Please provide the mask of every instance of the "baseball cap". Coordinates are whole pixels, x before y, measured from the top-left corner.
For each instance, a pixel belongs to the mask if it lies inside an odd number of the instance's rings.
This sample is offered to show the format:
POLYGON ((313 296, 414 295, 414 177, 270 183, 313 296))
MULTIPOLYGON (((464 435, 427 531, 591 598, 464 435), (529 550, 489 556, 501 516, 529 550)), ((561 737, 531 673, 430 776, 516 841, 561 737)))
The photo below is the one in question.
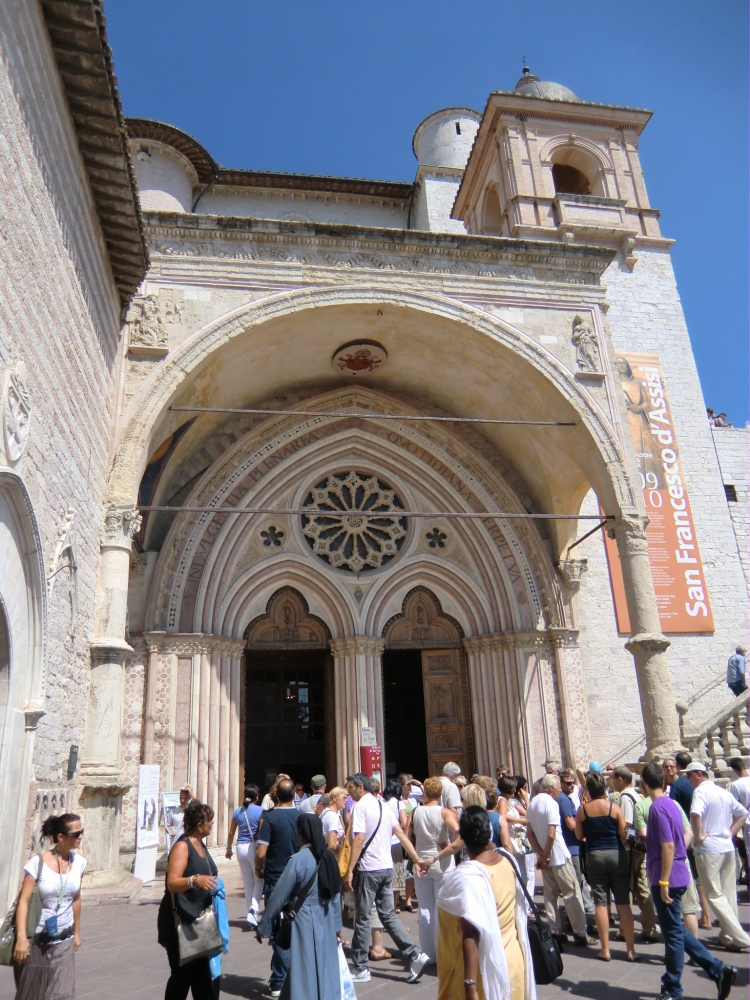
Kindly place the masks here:
POLYGON ((685 770, 685 773, 695 772, 699 772, 703 773, 708 774, 708 770, 705 764, 699 761, 695 761, 690 763, 685 770))
POLYGON ((320 788, 327 784, 326 777, 321 774, 315 774, 311 779, 311 786, 314 788, 320 788))

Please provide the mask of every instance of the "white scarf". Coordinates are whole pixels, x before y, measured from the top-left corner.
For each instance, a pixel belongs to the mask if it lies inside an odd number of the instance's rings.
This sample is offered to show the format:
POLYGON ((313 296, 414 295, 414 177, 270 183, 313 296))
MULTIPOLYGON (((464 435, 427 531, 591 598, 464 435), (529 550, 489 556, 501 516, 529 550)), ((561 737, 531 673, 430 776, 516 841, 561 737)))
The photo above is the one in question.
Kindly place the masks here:
MULTIPOLYGON (((511 990, 509 971, 497 915, 497 905, 489 876, 482 865, 475 861, 467 861, 459 865, 455 870, 444 877, 438 897, 438 906, 453 915, 468 921, 479 931, 479 966, 486 1000, 510 1000, 511 990)), ((536 987, 526 925, 526 902, 522 891, 516 880, 515 920, 519 939, 524 958, 525 974, 524 992, 525 1000, 536 1000, 536 987)))

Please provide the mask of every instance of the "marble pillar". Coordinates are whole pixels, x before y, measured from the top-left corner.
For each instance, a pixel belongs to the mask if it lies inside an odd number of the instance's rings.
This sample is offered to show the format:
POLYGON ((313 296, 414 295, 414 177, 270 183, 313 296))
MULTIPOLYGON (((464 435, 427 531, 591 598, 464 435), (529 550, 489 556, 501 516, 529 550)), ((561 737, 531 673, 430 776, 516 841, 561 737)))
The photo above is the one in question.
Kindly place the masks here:
POLYGON ((330 645, 334 660, 334 672, 336 755, 337 780, 343 780, 346 776, 359 770, 360 766, 359 751, 362 726, 375 728, 377 742, 383 749, 383 760, 385 760, 385 740, 383 714, 382 673, 382 656, 385 644, 384 640, 372 637, 354 636, 331 641, 330 645))
POLYGON ((634 657, 639 695, 646 736, 646 752, 643 760, 659 759, 681 747, 678 719, 675 710, 675 700, 666 652, 670 642, 662 633, 649 561, 646 528, 649 519, 643 515, 621 514, 614 523, 614 535, 618 546, 631 629, 631 636, 625 646, 634 657))
POLYGON ((89 687, 85 744, 79 772, 78 805, 86 831, 87 881, 89 885, 116 885, 129 876, 119 865, 119 845, 123 795, 131 786, 123 773, 120 761, 120 739, 122 719, 124 658, 132 649, 125 639, 129 564, 132 538, 140 526, 140 517, 130 505, 111 504, 106 510, 102 532, 94 637, 91 643, 91 674, 89 687))

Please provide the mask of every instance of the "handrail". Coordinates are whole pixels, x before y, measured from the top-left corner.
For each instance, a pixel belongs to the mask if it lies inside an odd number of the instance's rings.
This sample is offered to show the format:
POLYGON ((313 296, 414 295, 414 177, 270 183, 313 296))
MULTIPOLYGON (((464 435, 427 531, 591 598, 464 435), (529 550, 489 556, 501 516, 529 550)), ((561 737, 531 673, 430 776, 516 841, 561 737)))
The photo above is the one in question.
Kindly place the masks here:
POLYGON ((698 744, 704 739, 715 729, 719 727, 725 722, 739 713, 750 701, 750 691, 745 691, 734 699, 730 704, 723 709, 717 712, 708 720, 703 725, 700 731, 695 733, 686 733, 684 738, 694 744, 698 744))

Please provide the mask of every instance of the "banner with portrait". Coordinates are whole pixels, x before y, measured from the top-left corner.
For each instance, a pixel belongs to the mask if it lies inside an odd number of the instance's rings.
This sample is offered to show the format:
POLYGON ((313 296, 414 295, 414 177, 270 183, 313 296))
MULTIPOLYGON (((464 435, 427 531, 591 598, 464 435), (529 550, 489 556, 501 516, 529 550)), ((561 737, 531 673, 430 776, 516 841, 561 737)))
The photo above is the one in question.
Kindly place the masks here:
MULTIPOLYGON (((658 354, 617 352, 615 358, 620 390, 624 393, 631 435, 634 444, 645 508, 649 519, 647 530, 650 564, 663 633, 711 633, 715 630, 697 538, 670 408, 658 354)), ((618 629, 622 633, 631 633, 621 567, 616 542, 604 535, 618 629)))

